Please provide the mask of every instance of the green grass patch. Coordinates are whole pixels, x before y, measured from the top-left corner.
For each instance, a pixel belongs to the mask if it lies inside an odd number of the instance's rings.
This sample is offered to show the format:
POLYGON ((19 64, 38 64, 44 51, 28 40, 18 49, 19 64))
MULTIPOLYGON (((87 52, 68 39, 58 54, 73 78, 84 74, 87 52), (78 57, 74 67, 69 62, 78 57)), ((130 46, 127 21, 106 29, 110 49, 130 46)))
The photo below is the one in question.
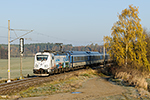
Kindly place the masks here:
POLYGON ((106 75, 102 73, 97 73, 98 76, 105 77, 106 75))
POLYGON ((80 74, 80 76, 83 76, 90 77, 92 76, 87 73, 83 73, 85 74, 80 74))
MULTIPOLYGON (((12 79, 20 77, 20 57, 11 57, 10 62, 10 72, 11 78, 14 78, 12 79)), ((26 75, 28 74, 33 75, 33 71, 34 61, 34 57, 23 57, 22 62, 22 71, 23 75, 27 76, 26 75)), ((0 71, 1 69, 0 79, 7 79, 7 76, 8 72, 7 74, 8 66, 8 60, 6 59, 0 59, 0 71)))

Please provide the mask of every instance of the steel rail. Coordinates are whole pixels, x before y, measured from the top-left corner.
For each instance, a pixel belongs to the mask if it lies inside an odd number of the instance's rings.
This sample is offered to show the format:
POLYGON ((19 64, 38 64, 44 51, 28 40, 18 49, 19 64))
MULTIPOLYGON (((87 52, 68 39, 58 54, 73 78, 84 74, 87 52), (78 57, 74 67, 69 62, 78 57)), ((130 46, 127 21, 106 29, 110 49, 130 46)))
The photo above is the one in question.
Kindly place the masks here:
MULTIPOLYGON (((30 78, 19 80, 13 81, 8 83, 4 83, 0 84, 0 95, 7 95, 19 92, 20 91, 28 88, 32 86, 35 86, 42 83, 54 81, 52 80, 63 80, 65 75, 68 77, 72 74, 72 75, 81 71, 85 70, 87 69, 81 69, 79 70, 71 71, 59 74, 51 75, 48 77, 38 77, 30 78)), ((109 66, 114 63, 109 63, 111 64, 107 64, 106 66, 109 66)), ((105 67, 102 65, 100 66, 97 67, 100 68, 105 67)))

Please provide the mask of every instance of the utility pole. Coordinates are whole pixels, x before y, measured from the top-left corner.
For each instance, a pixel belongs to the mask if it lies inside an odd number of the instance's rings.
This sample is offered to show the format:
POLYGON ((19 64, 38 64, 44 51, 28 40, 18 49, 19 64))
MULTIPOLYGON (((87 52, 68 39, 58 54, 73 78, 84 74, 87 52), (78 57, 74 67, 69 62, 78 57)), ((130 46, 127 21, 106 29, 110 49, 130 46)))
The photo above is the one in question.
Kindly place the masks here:
POLYGON ((104 43, 103 51, 104 63, 104 67, 105 65, 105 41, 104 43))
POLYGON ((8 79, 7 83, 10 82, 11 82, 10 77, 10 20, 8 20, 8 79))
MULTIPOLYGON (((10 43, 14 41, 15 40, 19 39, 19 38, 28 34, 34 30, 28 30, 14 29, 10 29, 10 20, 8 20, 8 78, 7 83, 10 82, 11 82, 10 77, 10 43), (15 39, 10 41, 10 30, 11 30, 15 31, 13 30, 21 31, 30 31, 20 36, 15 39)), ((20 72, 22 76, 22 67, 21 68, 21 72, 20 72)), ((22 58, 19 59, 22 61, 22 59, 22 58)), ((22 62, 21 63, 22 66, 22 62)), ((22 56, 22 55, 21 54, 21 56, 22 56)))

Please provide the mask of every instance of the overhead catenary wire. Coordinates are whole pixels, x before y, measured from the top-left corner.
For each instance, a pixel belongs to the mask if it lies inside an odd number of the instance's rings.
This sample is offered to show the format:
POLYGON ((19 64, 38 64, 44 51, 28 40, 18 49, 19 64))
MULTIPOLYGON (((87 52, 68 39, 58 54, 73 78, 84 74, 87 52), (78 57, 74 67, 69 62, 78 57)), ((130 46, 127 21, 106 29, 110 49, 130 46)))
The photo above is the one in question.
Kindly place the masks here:
MULTIPOLYGON (((66 41, 71 43, 75 42, 76 43, 88 43, 86 44, 91 43, 95 42, 93 43, 98 42, 103 42, 101 41, 77 41, 66 39, 64 39, 52 36, 41 33, 37 32, 36 33, 32 33, 32 34, 36 34, 44 37, 49 37, 59 40, 66 41)), ((35 42, 45 42, 38 39, 35 39, 30 37, 29 39, 27 38, 24 39, 30 41, 35 42)), ((0 38, 9 38, 6 36, 0 36, 0 38)), ((10 38, 12 38, 12 39, 16 37, 11 36, 10 38)), ((17 34, 14 32, 16 36, 17 38, 17 34)), ((49 42, 48 40, 47 42, 49 42)), ((11 42, 12 42, 12 41, 11 40, 11 42)))
POLYGON ((15 39, 10 41, 10 42, 14 42, 13 41, 18 39, 28 34, 34 30, 32 30, 20 36, 15 39))
POLYGON ((61 40, 66 41, 70 41, 77 42, 79 41, 76 41, 65 39, 52 36, 45 34, 35 31, 37 33, 32 33, 35 34, 41 35, 46 37, 50 37, 61 40))
POLYGON ((8 27, 2 26, 0 26, 0 28, 3 28, 8 29, 8 27))
MULTIPOLYGON (((33 32, 36 32, 32 34, 42 35, 41 36, 54 38, 58 40, 66 41, 70 42, 74 43, 72 42, 79 43, 87 43, 91 41, 79 41, 78 39, 78 41, 66 39, 65 37, 65 39, 57 37, 56 37, 39 32, 35 31, 33 32)), ((98 42, 100 41, 95 41, 98 42)))
MULTIPOLYGON (((77 40, 79 41, 74 40, 70 40, 67 38, 61 38, 50 35, 45 34, 40 32, 34 31, 35 32, 31 34, 35 34, 40 35, 44 37, 48 37, 62 41, 73 43, 91 43, 91 40, 89 41, 83 41, 77 40)), ((30 30, 18 29, 9 29, 15 33, 15 35, 17 38, 18 39, 19 38, 17 34, 16 35, 16 31, 28 31, 30 30)), ((35 42, 43 42, 45 41, 37 40, 36 38, 36 40, 31 37, 30 38, 32 39, 25 39, 27 40, 35 42)), ((100 43, 102 41, 92 41, 92 42, 96 43, 100 43)), ((2 26, 0 26, 0 28, 3 28, 8 29, 8 27, 2 26)), ((2 36, 0 36, 0 38, 6 38, 8 37, 2 36)), ((25 35, 21 35, 20 37, 24 36, 25 35)), ((11 38, 15 38, 15 37, 11 37, 11 38)), ((13 39, 11 42, 14 41, 13 39)), ((17 39, 15 39, 15 40, 16 40, 17 39)), ((47 40, 47 42, 48 42, 48 41, 47 40)))
POLYGON ((14 29, 14 34, 15 32, 16 37, 18 37, 15 31, 14 29))
POLYGON ((0 36, 0 38, 9 38, 5 36, 4 36, 0 36))
MULTIPOLYGON (((46 37, 51 37, 59 40, 63 40, 63 41, 69 41, 69 42, 79 42, 79 41, 72 41, 72 40, 68 40, 68 39, 62 39, 62 38, 54 37, 54 36, 47 35, 39 32, 35 31, 36 33, 33 33, 33 34, 38 34, 38 35, 41 35, 46 37)), ((14 32, 18 40, 18 37, 15 31, 29 31, 29 30, 23 30, 23 29, 9 29, 14 32)), ((41 42, 38 40, 33 39, 29 41, 41 42)), ((5 27, 5 26, 0 26, 0 28, 5 28, 5 29, 8 29, 8 27, 5 27)), ((0 38, 8 38, 9 37, 1 36, 0 38)), ((14 41, 13 39, 11 42, 14 41)), ((14 38, 14 37, 11 37, 11 38, 14 38)), ((24 35, 22 35, 23 37, 24 35)), ((16 40, 16 39, 15 39, 16 40)), ((81 42, 81 41, 80 42, 81 42)), ((82 42, 83 42, 83 41, 82 42)))

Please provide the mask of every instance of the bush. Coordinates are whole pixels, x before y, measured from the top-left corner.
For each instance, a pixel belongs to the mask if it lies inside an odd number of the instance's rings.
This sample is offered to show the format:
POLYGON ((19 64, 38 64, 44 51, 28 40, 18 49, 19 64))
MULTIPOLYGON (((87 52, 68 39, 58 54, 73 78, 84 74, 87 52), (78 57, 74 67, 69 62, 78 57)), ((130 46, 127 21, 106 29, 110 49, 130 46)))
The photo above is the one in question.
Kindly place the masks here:
POLYGON ((114 77, 116 80, 116 78, 118 79, 122 79, 122 83, 125 85, 136 86, 134 87, 148 89, 148 83, 146 82, 146 78, 150 77, 149 76, 149 73, 144 66, 141 65, 134 61, 135 62, 129 61, 128 62, 127 66, 126 66, 122 64, 122 66, 114 66, 109 69, 111 70, 109 70, 114 77))
POLYGON ((127 83, 129 83, 126 85, 133 86, 134 86, 138 88, 142 88, 147 89, 148 84, 145 79, 145 77, 141 76, 138 74, 129 73, 125 72, 118 72, 117 74, 116 72, 115 78, 117 78, 122 79, 124 84, 127 83))

